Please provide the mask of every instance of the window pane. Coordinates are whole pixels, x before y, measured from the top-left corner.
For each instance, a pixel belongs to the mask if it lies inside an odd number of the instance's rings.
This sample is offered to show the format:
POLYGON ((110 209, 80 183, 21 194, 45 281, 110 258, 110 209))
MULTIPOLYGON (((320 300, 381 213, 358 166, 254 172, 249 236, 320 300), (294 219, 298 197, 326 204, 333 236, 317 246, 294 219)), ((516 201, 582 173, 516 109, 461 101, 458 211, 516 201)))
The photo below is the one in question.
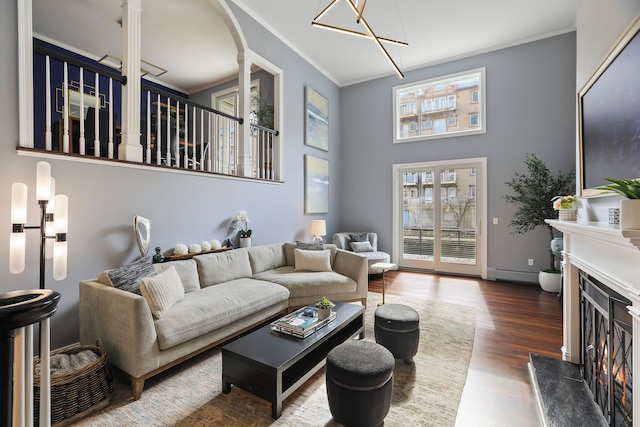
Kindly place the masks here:
POLYGON ((484 97, 484 68, 464 73, 437 78, 394 88, 394 142, 401 142, 462 134, 470 132, 484 132, 484 115, 481 116, 484 105, 481 101, 484 97))

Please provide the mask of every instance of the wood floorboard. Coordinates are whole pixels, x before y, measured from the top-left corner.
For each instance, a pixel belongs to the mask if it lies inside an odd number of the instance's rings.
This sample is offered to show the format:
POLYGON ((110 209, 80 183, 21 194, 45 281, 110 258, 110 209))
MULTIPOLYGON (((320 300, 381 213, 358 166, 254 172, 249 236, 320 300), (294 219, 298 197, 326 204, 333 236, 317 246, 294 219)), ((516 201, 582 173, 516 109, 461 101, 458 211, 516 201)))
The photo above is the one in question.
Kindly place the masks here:
MULTIPOLYGON (((479 279, 405 271, 391 271, 386 274, 385 293, 476 307, 476 329, 474 347, 465 388, 458 411, 456 427, 540 426, 540 421, 528 370, 529 354, 533 353, 560 359, 562 340, 562 303, 556 294, 544 292, 537 285, 496 282, 479 279)), ((381 275, 374 275, 369 277, 369 291, 382 292, 381 275)))

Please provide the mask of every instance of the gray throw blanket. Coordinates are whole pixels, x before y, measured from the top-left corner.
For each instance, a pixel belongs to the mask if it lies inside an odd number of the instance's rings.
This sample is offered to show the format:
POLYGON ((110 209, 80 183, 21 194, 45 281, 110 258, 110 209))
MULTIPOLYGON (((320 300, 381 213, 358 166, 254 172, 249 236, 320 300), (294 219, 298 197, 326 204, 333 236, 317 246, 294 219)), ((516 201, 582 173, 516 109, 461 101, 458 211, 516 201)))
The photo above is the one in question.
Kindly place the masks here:
MULTIPOLYGON (((61 375, 80 370, 98 360, 99 356, 92 350, 85 350, 75 354, 57 354, 51 356, 50 369, 51 376, 61 375)), ((34 372, 36 375, 40 375, 40 362, 34 367, 34 372)))

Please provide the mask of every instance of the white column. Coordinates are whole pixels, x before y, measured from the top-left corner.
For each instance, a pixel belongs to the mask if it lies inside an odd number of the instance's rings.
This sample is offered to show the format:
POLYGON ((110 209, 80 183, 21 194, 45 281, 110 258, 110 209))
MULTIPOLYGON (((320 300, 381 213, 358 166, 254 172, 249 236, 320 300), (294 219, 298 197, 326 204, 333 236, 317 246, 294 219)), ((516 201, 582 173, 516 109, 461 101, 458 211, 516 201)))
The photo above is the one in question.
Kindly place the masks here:
POLYGON ((579 269, 572 264, 571 255, 571 236, 568 232, 564 234, 563 257, 563 288, 562 292, 563 300, 563 341, 562 354, 563 360, 578 364, 580 363, 581 353, 579 348, 580 342, 580 298, 579 275, 579 269))
POLYGON ((252 176, 253 173, 252 168, 250 128, 249 120, 251 81, 250 83, 251 61, 247 56, 246 51, 238 54, 239 74, 239 95, 238 116, 245 119, 244 124, 236 126, 238 159, 237 170, 237 175, 244 176, 252 176))
POLYGON ((21 147, 34 148, 34 138, 33 131, 34 125, 33 102, 33 47, 32 4, 32 0, 23 0, 17 2, 18 22, 18 86, 19 94, 18 98, 19 104, 19 143, 21 147))
POLYGON ((141 85, 140 77, 141 23, 141 0, 124 0, 122 6, 122 29, 123 33, 122 42, 123 61, 122 66, 122 75, 127 77, 127 84, 122 86, 122 127, 121 142, 118 149, 118 159, 142 162, 143 156, 143 149, 140 143, 140 107, 141 85))
MULTIPOLYGON (((633 319, 632 332, 633 339, 632 362, 632 373, 640 366, 640 352, 636 351, 638 347, 636 343, 640 342, 640 307, 638 307, 639 303, 638 299, 634 299, 633 306, 631 307, 627 307, 633 319)), ((633 395, 633 415, 632 413, 634 427, 640 427, 640 394, 636 392, 633 395)), ((633 384, 634 389, 637 385, 633 384)))

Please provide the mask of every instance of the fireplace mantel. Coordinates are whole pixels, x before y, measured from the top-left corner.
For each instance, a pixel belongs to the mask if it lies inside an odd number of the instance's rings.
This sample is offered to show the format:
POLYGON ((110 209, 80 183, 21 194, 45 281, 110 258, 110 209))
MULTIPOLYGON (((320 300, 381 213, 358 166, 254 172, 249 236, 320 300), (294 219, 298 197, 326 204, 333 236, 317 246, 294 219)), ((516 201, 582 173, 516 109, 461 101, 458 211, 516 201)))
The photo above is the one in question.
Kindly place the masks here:
MULTIPOLYGON (((562 356, 564 360, 577 364, 581 364, 580 333, 580 294, 579 275, 580 269, 605 285, 626 297, 633 303, 627 308, 633 319, 633 372, 640 371, 640 230, 629 230, 605 223, 546 220, 548 224, 563 233, 564 244, 562 265, 563 269, 563 339, 562 356)), ((633 427, 640 427, 640 393, 633 393, 633 427)))

